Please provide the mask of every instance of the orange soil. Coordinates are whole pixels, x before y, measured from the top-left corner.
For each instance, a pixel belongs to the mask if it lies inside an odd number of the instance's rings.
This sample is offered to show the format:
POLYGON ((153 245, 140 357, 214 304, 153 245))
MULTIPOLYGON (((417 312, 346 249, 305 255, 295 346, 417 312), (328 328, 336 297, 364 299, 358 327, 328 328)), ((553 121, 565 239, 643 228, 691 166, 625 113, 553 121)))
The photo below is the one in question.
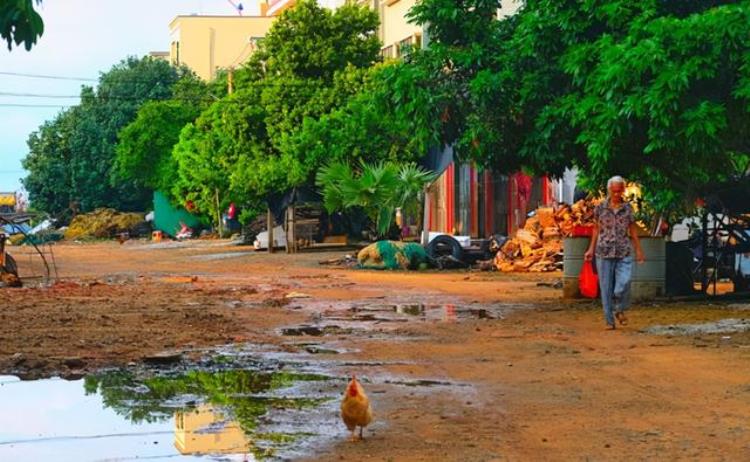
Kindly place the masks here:
POLYGON ((409 323, 398 327, 390 336, 337 335, 335 341, 352 351, 335 359, 399 362, 353 371, 373 381, 365 386, 373 401, 377 421, 364 442, 349 443, 342 425, 342 442, 310 457, 319 460, 481 460, 750 460, 750 336, 736 335, 729 344, 712 335, 701 338, 665 338, 638 333, 648 325, 748 316, 746 312, 719 306, 650 306, 633 309, 631 326, 605 333, 599 310, 591 303, 562 303, 557 290, 537 284, 554 282, 560 275, 510 275, 472 272, 418 273, 356 271, 317 266, 317 262, 333 254, 268 255, 210 242, 160 246, 129 243, 61 244, 55 249, 61 275, 70 281, 51 289, 0 289, 0 374, 21 370, 29 376, 79 372, 65 365, 65 359, 82 358, 84 371, 105 365, 122 364, 162 350, 245 341, 282 345, 287 339, 276 335, 277 326, 304 322, 306 315, 285 305, 284 295, 293 290, 311 295, 313 300, 347 300, 407 294, 418 301, 420 294, 491 303, 528 304, 500 320, 472 320, 456 323, 409 323), (391 396, 376 384, 381 375, 447 380, 467 385, 461 387, 422 389, 391 396), (253 309, 235 309, 233 303, 253 303, 253 309), (228 253, 244 253, 233 258, 221 258, 228 253))

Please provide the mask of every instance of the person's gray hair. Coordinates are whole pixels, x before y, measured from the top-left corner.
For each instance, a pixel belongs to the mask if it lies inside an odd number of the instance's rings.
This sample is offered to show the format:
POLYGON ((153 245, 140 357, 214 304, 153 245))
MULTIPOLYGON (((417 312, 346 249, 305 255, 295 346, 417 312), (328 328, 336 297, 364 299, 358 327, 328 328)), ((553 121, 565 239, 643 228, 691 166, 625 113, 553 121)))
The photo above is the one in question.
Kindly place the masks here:
POLYGON ((607 190, 608 190, 615 184, 619 184, 626 185, 626 181, 623 177, 618 175, 619 176, 614 176, 609 179, 607 183, 607 190))

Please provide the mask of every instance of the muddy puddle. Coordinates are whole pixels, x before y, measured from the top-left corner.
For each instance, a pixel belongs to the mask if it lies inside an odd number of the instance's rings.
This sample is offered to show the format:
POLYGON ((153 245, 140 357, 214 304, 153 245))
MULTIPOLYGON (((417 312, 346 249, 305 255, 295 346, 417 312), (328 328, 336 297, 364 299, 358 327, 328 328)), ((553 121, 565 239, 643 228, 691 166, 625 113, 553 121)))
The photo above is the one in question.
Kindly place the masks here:
POLYGON ((285 459, 309 453, 314 446, 327 443, 341 433, 336 421, 340 381, 325 375, 299 372, 232 369, 205 371, 195 369, 155 375, 150 371, 116 370, 91 375, 79 380, 52 379, 23 381, 11 376, 0 376, 0 460, 123 461, 140 459, 245 461, 285 459))
POLYGON ((519 304, 441 303, 429 300, 424 302, 408 301, 389 303, 379 300, 356 302, 328 302, 322 303, 298 300, 292 308, 309 311, 310 315, 309 322, 300 325, 284 327, 280 331, 281 335, 295 337, 307 336, 317 337, 365 332, 370 332, 375 330, 388 331, 409 323, 421 322, 434 323, 453 323, 471 320, 501 320, 511 311, 527 307, 519 304))
MULTIPOLYGON (((396 400, 400 396, 438 392, 453 393, 460 388, 463 397, 474 392, 469 385, 445 381, 437 378, 401 377, 386 373, 382 368, 395 363, 326 359, 320 357, 345 352, 328 343, 302 342, 289 352, 262 345, 235 344, 200 352, 201 358, 189 360, 181 355, 179 360, 162 363, 135 364, 126 368, 101 371, 75 380, 51 379, 23 381, 13 376, 0 376, 0 461, 53 460, 57 462, 81 461, 182 460, 222 461, 287 460, 308 456, 349 436, 339 416, 340 397, 350 374, 356 372, 371 395, 376 409, 381 396, 396 400)), ((367 432, 376 432, 388 423, 378 419, 367 432)))
POLYGON ((646 328, 643 332, 656 335, 680 335, 685 336, 707 334, 739 333, 750 331, 750 319, 742 319, 728 318, 712 322, 689 324, 657 325, 646 328))

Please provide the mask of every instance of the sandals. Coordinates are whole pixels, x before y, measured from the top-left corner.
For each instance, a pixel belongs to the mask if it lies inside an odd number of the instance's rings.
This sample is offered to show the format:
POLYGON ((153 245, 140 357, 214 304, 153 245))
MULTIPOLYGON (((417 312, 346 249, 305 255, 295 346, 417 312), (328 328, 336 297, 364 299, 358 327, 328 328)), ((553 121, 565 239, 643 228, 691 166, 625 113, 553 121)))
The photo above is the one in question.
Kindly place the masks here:
POLYGON ((608 324, 606 328, 605 326, 605 330, 609 331, 616 330, 616 325, 614 324, 608 324))
POLYGON ((616 312, 615 315, 616 319, 618 320, 620 324, 624 326, 628 324, 628 320, 624 312, 616 312))

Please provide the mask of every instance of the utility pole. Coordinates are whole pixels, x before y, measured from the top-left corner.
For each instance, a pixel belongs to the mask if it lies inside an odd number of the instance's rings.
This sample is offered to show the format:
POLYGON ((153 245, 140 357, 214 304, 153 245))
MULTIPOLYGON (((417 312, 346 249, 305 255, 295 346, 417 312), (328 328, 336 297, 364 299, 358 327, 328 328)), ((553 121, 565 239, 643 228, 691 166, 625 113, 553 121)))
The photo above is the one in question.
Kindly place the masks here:
POLYGON ((234 88, 234 76, 233 72, 234 70, 231 66, 228 70, 227 81, 227 88, 228 94, 232 95, 234 88))
POLYGON ((267 228, 268 244, 267 249, 268 253, 274 253, 274 235, 273 231, 275 223, 275 217, 269 206, 267 210, 267 228))
POLYGON ((223 231, 222 216, 220 208, 219 189, 215 187, 215 193, 216 215, 218 228, 219 238, 223 237, 223 231))

